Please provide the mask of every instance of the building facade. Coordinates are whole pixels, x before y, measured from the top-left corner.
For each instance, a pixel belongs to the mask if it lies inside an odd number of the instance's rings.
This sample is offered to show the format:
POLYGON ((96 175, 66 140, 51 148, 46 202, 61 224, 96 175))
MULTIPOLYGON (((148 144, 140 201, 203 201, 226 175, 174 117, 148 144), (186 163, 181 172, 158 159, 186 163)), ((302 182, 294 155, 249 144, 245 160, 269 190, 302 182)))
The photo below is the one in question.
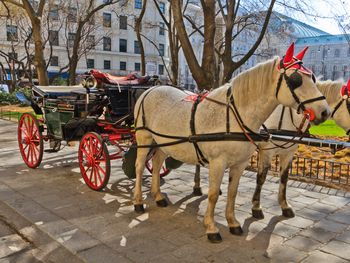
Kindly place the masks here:
MULTIPOLYGON (((141 12, 143 0, 130 0, 128 1, 120 1, 114 5, 108 6, 96 13, 88 30, 85 34, 89 34, 81 44, 84 48, 91 44, 79 58, 77 73, 82 73, 94 68, 108 73, 119 75, 125 75, 131 72, 140 72, 141 66, 140 47, 134 29, 135 19, 141 12)), ((65 10, 58 4, 47 4, 47 22, 43 30, 43 37, 45 41, 45 58, 49 61, 48 70, 49 76, 58 72, 69 63, 67 54, 71 51, 72 45, 75 35, 77 18, 83 10, 84 1, 77 0, 81 4, 79 9, 76 5, 66 6, 65 10), (63 18, 69 22, 62 23, 63 18)), ((146 11, 142 23, 143 44, 145 49, 146 65, 146 73, 150 75, 157 74, 166 79, 165 65, 169 62, 169 48, 167 34, 160 14, 153 1, 148 1, 146 11)), ((22 24, 14 19, 1 18, 0 29, 0 44, 2 52, 13 55, 19 60, 25 61, 26 53, 24 46, 25 39, 23 38, 24 32, 29 30, 29 21, 24 22, 22 16, 22 24)), ((158 1, 160 8, 166 15, 168 6, 166 1, 158 1)), ((0 59, 6 70, 12 65, 1 55, 0 59)), ((33 53, 33 44, 29 44, 29 51, 33 53)), ((106 0, 97 0, 101 3, 106 0)))

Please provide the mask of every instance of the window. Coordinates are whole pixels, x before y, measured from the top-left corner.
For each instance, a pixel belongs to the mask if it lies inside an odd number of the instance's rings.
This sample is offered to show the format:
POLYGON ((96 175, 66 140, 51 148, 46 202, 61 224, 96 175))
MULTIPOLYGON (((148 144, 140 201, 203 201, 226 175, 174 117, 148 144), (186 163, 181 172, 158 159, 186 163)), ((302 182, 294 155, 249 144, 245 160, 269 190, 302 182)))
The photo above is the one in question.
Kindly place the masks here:
POLYGON ((59 46, 59 32, 57 31, 50 30, 49 33, 49 43, 53 46, 59 46))
POLYGON ((119 28, 123 30, 127 30, 127 16, 120 16, 119 19, 119 28))
POLYGON ((53 20, 57 21, 59 18, 59 11, 58 13, 59 8, 58 5, 54 5, 50 6, 49 14, 49 18, 52 20, 53 20))
POLYGON ((164 44, 159 44, 159 52, 160 56, 164 56, 165 54, 165 48, 164 44))
POLYGON ((159 64, 158 67, 158 73, 159 75, 163 75, 164 73, 164 65, 159 64))
POLYGON ((17 26, 9 25, 6 26, 7 34, 7 41, 18 41, 18 35, 17 26))
POLYGON ((136 62, 134 66, 134 70, 137 71, 141 71, 141 63, 137 62, 136 62))
POLYGON ((71 22, 76 22, 77 20, 77 8, 71 7, 69 7, 68 12, 68 21, 71 22))
POLYGON ((96 44, 95 41, 95 36, 93 35, 88 35, 86 41, 87 48, 92 49, 94 49, 96 44))
POLYGON ((94 59, 87 59, 87 67, 88 69, 93 68, 94 68, 94 59))
POLYGON ((159 35, 165 35, 165 23, 164 22, 160 22, 159 25, 159 35))
POLYGON ((68 33, 68 47, 73 47, 75 39, 75 35, 77 34, 74 33, 68 33))
POLYGON ((120 39, 119 42, 119 51, 122 52, 127 52, 127 40, 125 39, 120 39))
POLYGON ((111 61, 109 60, 104 60, 104 69, 108 69, 107 70, 111 69, 111 61))
POLYGON ((335 49, 335 57, 340 57, 340 50, 339 49, 335 49))
POLYGON ((142 9, 142 0, 135 0, 135 4, 134 5, 135 9, 142 9))
POLYGON ((106 27, 111 27, 111 14, 109 13, 103 13, 103 26, 106 27))
POLYGON ((160 2, 159 4, 159 8, 162 13, 165 14, 165 3, 164 2, 160 2))
POLYGON ((58 66, 59 64, 59 60, 58 56, 52 56, 50 62, 50 66, 58 66))
POLYGON ((109 37, 103 37, 103 50, 106 51, 111 51, 111 38, 109 37))
POLYGON ((126 62, 124 61, 120 61, 120 70, 126 70, 126 62))
POLYGON ((136 54, 140 54, 141 52, 140 45, 139 41, 134 41, 134 53, 136 54))

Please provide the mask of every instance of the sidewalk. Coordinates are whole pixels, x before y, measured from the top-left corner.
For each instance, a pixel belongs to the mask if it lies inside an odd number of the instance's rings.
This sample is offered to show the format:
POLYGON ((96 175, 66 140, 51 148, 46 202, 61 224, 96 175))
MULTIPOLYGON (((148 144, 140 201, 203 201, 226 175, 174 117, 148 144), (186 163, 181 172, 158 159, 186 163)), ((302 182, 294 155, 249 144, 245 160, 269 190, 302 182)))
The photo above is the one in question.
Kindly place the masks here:
MULTIPOLYGON (((216 206, 216 218, 224 241, 219 244, 211 244, 207 240, 202 222, 207 202, 206 196, 198 197, 192 196, 193 177, 194 167, 185 165, 172 172, 161 181, 162 192, 166 194, 171 204, 165 208, 158 208, 153 200, 148 197, 150 178, 145 179, 143 189, 146 197, 147 209, 145 215, 134 214, 132 202, 133 182, 124 175, 119 161, 113 161, 110 183, 104 192, 96 192, 91 190, 82 182, 77 161, 77 147, 68 147, 57 153, 44 153, 43 164, 36 170, 29 169, 23 164, 17 145, 16 124, 0 120, 0 205, 0 215, 17 226, 19 233, 32 242, 31 248, 39 249, 41 253, 34 254, 37 260, 59 262, 59 256, 53 257, 54 250, 45 249, 43 242, 37 242, 30 231, 25 231, 30 227, 45 234, 51 240, 45 244, 54 244, 64 257, 64 262, 168 262, 339 262, 348 262, 350 258, 350 195, 343 192, 292 181, 287 191, 289 199, 297 216, 292 219, 283 218, 277 201, 278 183, 277 178, 269 177, 262 191, 262 202, 265 219, 255 220, 251 218, 251 199, 255 186, 255 173, 245 172, 241 179, 236 205, 237 216, 243 227, 244 235, 239 237, 231 235, 227 227, 224 211, 226 202, 227 175, 221 188, 223 192, 216 206), (5 209, 10 209, 30 224, 24 227, 16 223, 16 217, 7 218, 9 214, 5 209)), ((202 168, 202 192, 207 194, 207 170, 202 168)), ((6 255, 3 259, 9 259, 6 255)))

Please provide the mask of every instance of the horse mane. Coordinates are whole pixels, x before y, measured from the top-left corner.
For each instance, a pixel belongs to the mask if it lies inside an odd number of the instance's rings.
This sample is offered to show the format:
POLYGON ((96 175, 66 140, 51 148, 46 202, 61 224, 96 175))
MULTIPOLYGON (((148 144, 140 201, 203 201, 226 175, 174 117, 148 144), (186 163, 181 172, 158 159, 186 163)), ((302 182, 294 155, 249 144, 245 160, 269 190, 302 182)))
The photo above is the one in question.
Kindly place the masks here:
POLYGON ((326 98, 328 103, 331 104, 333 104, 337 102, 341 99, 341 95, 340 91, 343 85, 344 85, 344 81, 343 80, 339 80, 335 81, 329 80, 321 81, 317 80, 317 84, 316 82, 317 87, 320 91, 326 98))
POLYGON ((279 57, 274 57, 274 58, 258 64, 251 68, 239 74, 230 81, 231 82, 226 83, 217 89, 214 89, 211 93, 215 96, 226 96, 226 92, 229 87, 233 88, 232 92, 237 91, 237 87, 241 87, 238 92, 235 92, 234 96, 237 101, 244 101, 247 96, 253 97, 265 92, 267 86, 271 86, 271 82, 274 81, 271 77, 273 74, 279 59, 279 57), (253 87, 254 91, 251 90, 253 87))
POLYGON ((271 78, 276 68, 277 62, 278 64, 279 57, 274 57, 274 58, 258 64, 255 66, 239 74, 231 80, 230 84, 233 89, 240 86, 245 87, 240 89, 241 92, 235 93, 235 98, 240 101, 244 100, 247 96, 251 96, 255 94, 257 95, 266 92, 266 87, 271 86, 271 82, 275 80, 271 78), (252 87, 254 91, 251 90, 252 87))

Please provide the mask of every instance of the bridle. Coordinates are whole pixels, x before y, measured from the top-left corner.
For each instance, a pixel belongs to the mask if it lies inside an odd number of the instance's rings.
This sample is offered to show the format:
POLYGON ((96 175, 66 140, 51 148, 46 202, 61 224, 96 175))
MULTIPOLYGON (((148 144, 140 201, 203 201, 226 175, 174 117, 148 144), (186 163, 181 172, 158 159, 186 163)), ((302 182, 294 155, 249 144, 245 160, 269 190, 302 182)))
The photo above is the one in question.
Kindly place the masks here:
MULTIPOLYGON (((349 90, 347 85, 344 85, 344 88, 342 98, 337 104, 334 109, 332 113, 331 114, 332 119, 339 108, 340 108, 344 101, 346 104, 349 115, 350 113, 350 111, 349 90)), ((345 133, 348 135, 350 135, 350 129, 345 133)))
MULTIPOLYGON (((297 110, 299 114, 301 109, 304 113, 308 111, 305 106, 307 104, 317 101, 322 100, 326 100, 325 96, 321 96, 303 101, 300 100, 300 99, 295 92, 295 90, 301 86, 302 86, 302 77, 300 73, 298 72, 301 67, 303 62, 299 60, 297 60, 286 67, 283 62, 284 58, 280 59, 279 70, 281 72, 277 83, 276 92, 276 98, 278 98, 279 91, 281 87, 282 81, 284 79, 294 99, 298 105, 297 110), (296 68, 294 72, 289 76, 287 76, 286 71, 295 65, 299 65, 299 68, 296 68)), ((314 81, 316 81, 316 80, 313 74, 311 76, 314 81)))

